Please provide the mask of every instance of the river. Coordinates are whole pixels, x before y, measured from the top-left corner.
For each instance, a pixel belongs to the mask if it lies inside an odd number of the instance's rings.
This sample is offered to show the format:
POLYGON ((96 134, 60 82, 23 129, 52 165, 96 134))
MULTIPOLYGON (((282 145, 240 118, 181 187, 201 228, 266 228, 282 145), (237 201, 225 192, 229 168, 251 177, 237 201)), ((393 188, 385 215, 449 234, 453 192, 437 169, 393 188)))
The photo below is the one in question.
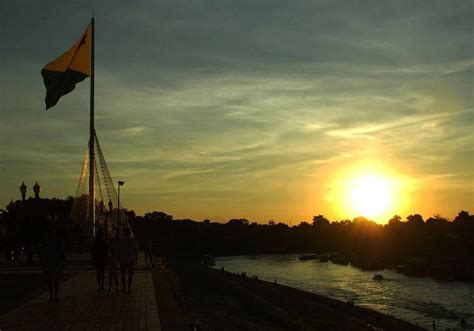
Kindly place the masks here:
POLYGON ((463 317, 469 325, 469 330, 474 329, 474 283, 456 282, 444 282, 424 277, 414 277, 398 274, 392 270, 385 270, 378 272, 384 276, 385 280, 377 281, 372 279, 374 272, 364 271, 355 267, 334 264, 330 262, 319 262, 318 260, 300 261, 297 255, 261 255, 257 256, 237 256, 216 258, 216 268, 224 267, 228 271, 237 273, 246 272, 247 276, 255 275, 264 280, 275 281, 281 284, 330 297, 344 301, 353 300, 356 305, 372 309, 414 323, 431 330, 435 319, 437 330, 452 329, 461 329, 458 324, 463 317))

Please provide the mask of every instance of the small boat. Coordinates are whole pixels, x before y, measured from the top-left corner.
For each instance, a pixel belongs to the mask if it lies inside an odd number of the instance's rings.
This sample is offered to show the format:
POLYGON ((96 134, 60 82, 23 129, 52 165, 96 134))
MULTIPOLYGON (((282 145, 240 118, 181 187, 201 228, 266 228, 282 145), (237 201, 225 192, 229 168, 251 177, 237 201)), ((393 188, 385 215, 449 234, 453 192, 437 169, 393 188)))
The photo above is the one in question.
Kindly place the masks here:
POLYGON ((303 254, 298 257, 298 259, 302 261, 309 260, 313 260, 318 259, 318 255, 316 254, 303 254))
POLYGON ((328 255, 323 255, 319 256, 320 263, 321 262, 328 262, 330 258, 330 256, 328 255))
POLYGON ((337 253, 333 254, 331 254, 330 259, 331 262, 337 264, 344 265, 348 265, 350 262, 349 258, 345 255, 337 253))
POLYGON ((375 274, 372 279, 374 280, 381 281, 379 280, 383 280, 385 279, 383 275, 381 274, 375 274))

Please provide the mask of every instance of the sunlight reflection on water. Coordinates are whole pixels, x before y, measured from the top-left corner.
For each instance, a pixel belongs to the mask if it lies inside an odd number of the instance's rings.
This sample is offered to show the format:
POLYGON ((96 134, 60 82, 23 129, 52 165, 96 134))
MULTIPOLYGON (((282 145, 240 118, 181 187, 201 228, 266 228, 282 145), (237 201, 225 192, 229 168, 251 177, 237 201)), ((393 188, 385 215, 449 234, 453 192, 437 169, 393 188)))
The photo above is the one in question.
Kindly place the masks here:
POLYGON ((262 279, 270 281, 276 280, 278 283, 338 299, 343 301, 354 300, 356 305, 368 308, 400 318, 430 329, 432 328, 432 321, 436 319, 437 329, 459 329, 459 320, 464 317, 470 326, 474 324, 474 284, 459 282, 442 282, 423 277, 410 277, 398 274, 392 270, 384 270, 380 272, 386 279, 382 281, 376 281, 372 279, 374 272, 364 271, 354 267, 320 262, 316 260, 299 261, 296 255, 263 255, 253 257, 247 256, 217 257, 215 269, 223 267, 228 271, 237 273, 246 272, 248 276, 255 275, 262 279))

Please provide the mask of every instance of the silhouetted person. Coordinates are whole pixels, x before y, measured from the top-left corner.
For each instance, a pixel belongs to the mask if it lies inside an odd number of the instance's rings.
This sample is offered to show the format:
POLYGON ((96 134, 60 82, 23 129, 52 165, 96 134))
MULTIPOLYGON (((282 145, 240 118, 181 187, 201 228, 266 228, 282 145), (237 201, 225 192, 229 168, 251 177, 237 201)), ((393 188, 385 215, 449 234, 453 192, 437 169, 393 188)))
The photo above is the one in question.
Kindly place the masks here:
POLYGON ((126 292, 126 275, 128 275, 128 293, 131 293, 132 284, 134 267, 137 262, 138 254, 138 246, 135 240, 129 236, 132 234, 129 228, 124 228, 124 237, 119 242, 119 251, 118 253, 121 273, 122 281, 122 292, 126 292))
POLYGON ((114 246, 112 247, 109 258, 108 263, 109 283, 109 288, 111 292, 113 288, 113 282, 112 284, 113 280, 115 284, 115 289, 118 293, 118 276, 119 264, 118 260, 117 251, 114 246))
POLYGON ((40 254, 40 262, 46 276, 49 293, 49 301, 58 301, 58 295, 60 278, 63 268, 64 268, 65 254, 63 242, 56 236, 56 229, 53 227, 49 227, 39 250, 40 254))
POLYGON ((96 269, 97 280, 98 292, 100 293, 104 288, 104 277, 105 269, 107 265, 108 255, 107 243, 104 239, 103 231, 99 229, 96 233, 96 235, 92 243, 91 251, 92 259, 92 264, 96 269))
POLYGON ((147 267, 149 266, 148 261, 149 259, 151 268, 153 268, 153 252, 151 244, 152 243, 148 240, 145 246, 144 251, 145 256, 145 260, 147 267))

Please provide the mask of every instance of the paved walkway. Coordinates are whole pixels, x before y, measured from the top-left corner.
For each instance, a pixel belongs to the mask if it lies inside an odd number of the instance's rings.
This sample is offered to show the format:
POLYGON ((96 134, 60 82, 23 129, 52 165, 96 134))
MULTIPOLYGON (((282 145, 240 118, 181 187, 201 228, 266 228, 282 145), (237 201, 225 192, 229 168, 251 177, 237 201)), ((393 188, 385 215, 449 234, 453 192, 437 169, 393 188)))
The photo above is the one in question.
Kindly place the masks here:
POLYGON ((139 260, 138 270, 134 273, 133 294, 116 293, 107 291, 98 295, 96 287, 95 271, 89 268, 79 271, 78 275, 73 277, 61 284, 59 295, 60 303, 48 303, 49 294, 46 292, 23 305, 5 314, 0 316, 0 331, 13 330, 161 330, 151 272, 142 267, 143 257, 139 260))

